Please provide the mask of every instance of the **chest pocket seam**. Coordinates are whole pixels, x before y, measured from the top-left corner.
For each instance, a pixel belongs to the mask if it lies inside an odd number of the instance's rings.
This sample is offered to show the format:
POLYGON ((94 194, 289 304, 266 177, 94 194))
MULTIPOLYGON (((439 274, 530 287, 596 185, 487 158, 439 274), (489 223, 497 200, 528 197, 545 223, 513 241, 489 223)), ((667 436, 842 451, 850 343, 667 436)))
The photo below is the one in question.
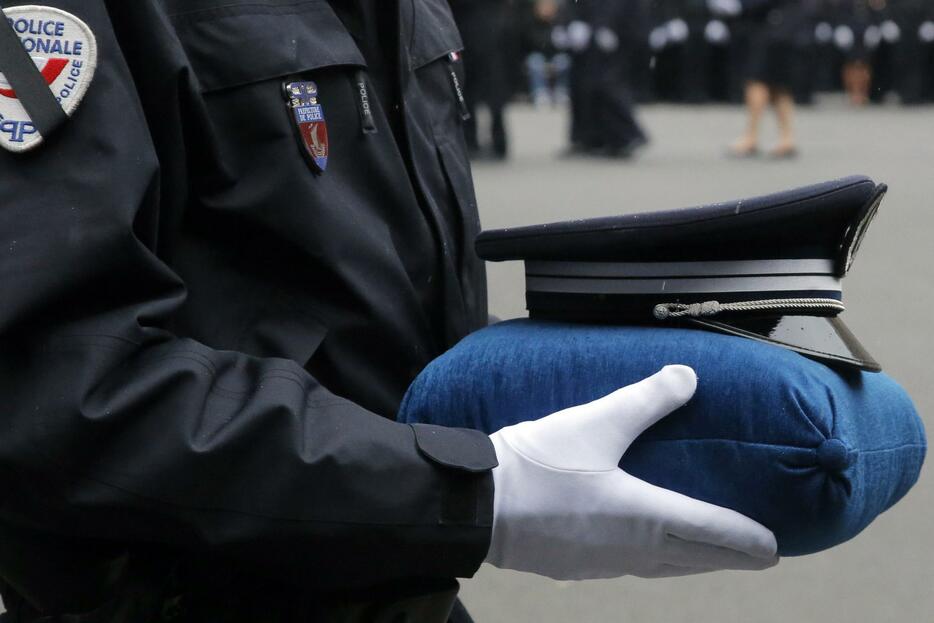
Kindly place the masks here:
POLYGON ((289 6, 276 5, 273 11, 257 10, 256 6, 220 7, 224 10, 215 14, 211 9, 206 17, 199 12, 195 20, 189 13, 173 17, 173 24, 202 92, 207 93, 327 67, 338 66, 366 67, 365 61, 355 42, 328 4, 320 0, 289 6))

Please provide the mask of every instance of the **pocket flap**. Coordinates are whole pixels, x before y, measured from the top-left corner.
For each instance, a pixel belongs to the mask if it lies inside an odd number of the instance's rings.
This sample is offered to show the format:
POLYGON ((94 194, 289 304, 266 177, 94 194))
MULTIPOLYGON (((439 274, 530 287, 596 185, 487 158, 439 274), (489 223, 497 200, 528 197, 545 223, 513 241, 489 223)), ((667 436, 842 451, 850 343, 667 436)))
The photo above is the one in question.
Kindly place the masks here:
POLYGON ((411 53, 413 68, 417 69, 453 52, 463 50, 464 46, 461 36, 453 18, 446 0, 424 0, 415 3, 414 32, 411 53))
POLYGON ((215 0, 212 7, 210 2, 199 2, 200 8, 173 15, 173 23, 191 64, 204 91, 211 91, 334 65, 366 66, 363 57, 352 38, 326 1, 318 0, 286 4, 277 0, 253 1, 248 4, 233 4, 228 0, 215 0))

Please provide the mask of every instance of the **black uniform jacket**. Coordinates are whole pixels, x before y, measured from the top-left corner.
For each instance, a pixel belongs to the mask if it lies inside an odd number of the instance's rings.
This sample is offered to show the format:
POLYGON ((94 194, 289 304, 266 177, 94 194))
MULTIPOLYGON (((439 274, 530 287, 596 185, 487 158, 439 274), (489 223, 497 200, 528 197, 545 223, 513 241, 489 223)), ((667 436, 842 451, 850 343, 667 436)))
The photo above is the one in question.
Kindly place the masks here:
POLYGON ((484 435, 470 431, 397 424, 392 419, 409 382, 429 361, 486 320, 485 277, 471 246, 479 225, 461 127, 459 37, 444 0, 386 0, 380 8, 399 12, 398 62, 388 63, 378 98, 358 41, 326 0, 41 0, 85 20, 98 38, 98 70, 84 101, 67 125, 32 153, 0 155, 0 581, 37 611, 54 612, 90 608, 128 580, 135 585, 181 577, 181 592, 202 584, 215 586, 225 602, 275 586, 301 587, 303 595, 389 585, 410 587, 474 573, 487 552, 492 516, 492 446, 484 435), (282 95, 286 80, 314 80, 327 122, 331 150, 326 171, 317 173, 303 156, 282 95))

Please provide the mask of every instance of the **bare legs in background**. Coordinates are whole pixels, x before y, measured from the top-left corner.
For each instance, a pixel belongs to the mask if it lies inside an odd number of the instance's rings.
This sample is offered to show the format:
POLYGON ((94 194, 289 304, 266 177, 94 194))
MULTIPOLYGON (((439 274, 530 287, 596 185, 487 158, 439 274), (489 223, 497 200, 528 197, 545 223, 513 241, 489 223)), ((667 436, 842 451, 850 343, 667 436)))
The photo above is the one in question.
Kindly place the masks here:
POLYGON ((732 146, 731 153, 737 156, 750 156, 758 153, 759 128, 762 115, 770 99, 768 86, 761 82, 751 81, 746 84, 745 91, 745 102, 747 114, 747 124, 745 132, 732 146))
POLYGON ((795 155, 796 147, 793 125, 795 106, 791 93, 785 89, 771 89, 772 103, 776 113, 779 129, 779 142, 769 154, 773 157, 783 158, 795 155))
POLYGON ((870 66, 864 61, 857 60, 846 63, 843 69, 843 79, 844 87, 851 103, 858 106, 864 105, 868 102, 870 85, 872 76, 870 66))
POLYGON ((793 128, 794 108, 794 101, 789 91, 782 88, 773 88, 762 82, 749 81, 745 89, 745 102, 747 114, 747 125, 743 134, 730 148, 731 155, 739 157, 752 156, 758 154, 759 130, 763 113, 770 103, 774 106, 779 126, 779 142, 769 154, 774 157, 790 157, 796 154, 796 145, 793 128))

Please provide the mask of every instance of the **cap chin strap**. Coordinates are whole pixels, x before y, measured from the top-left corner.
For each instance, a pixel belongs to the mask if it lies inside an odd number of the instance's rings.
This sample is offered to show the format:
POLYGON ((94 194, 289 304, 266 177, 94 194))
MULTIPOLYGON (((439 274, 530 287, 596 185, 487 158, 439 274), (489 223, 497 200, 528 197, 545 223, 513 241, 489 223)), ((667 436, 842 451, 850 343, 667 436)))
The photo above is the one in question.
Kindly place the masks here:
POLYGON ((713 316, 723 312, 779 311, 800 310, 831 312, 839 313, 845 310, 844 305, 836 299, 816 298, 797 298, 793 299, 770 299, 751 301, 742 301, 722 304, 717 301, 710 301, 690 304, 674 303, 657 304, 652 312, 656 319, 661 320, 672 318, 687 317, 696 318, 713 316))

